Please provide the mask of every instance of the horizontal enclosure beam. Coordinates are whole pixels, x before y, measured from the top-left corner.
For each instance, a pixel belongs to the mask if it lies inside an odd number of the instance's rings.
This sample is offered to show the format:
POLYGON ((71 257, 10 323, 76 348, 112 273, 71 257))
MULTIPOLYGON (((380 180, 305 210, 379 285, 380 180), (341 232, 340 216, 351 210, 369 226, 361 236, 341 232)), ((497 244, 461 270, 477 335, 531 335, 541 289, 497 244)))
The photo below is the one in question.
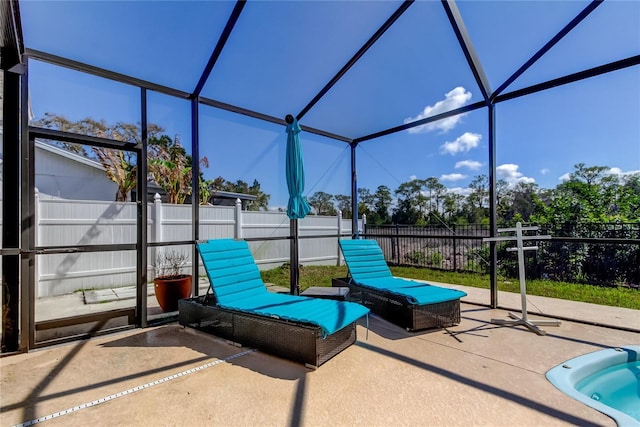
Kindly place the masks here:
POLYGON ((556 87, 567 84, 626 68, 640 64, 640 55, 636 55, 628 58, 592 68, 551 80, 514 91, 499 96, 495 98, 494 102, 497 103, 516 98, 535 93, 556 87))
POLYGON ((50 129, 29 126, 29 133, 31 139, 39 138, 84 145, 90 145, 105 148, 117 149, 134 152, 139 150, 140 148, 137 143, 126 142, 86 135, 77 134, 73 133, 50 129))
MULTIPOLYGON (((179 90, 108 70, 83 63, 51 54, 30 49, 26 49, 25 55, 33 59, 93 75, 122 83, 131 85, 186 100, 191 99, 192 94, 179 90)), ((281 125, 286 126, 286 122, 282 119, 204 97, 199 97, 198 101, 202 104, 281 125)), ((346 137, 322 130, 306 126, 301 126, 303 131, 315 134, 348 143, 352 142, 351 138, 346 137)))
POLYGON ((75 253, 103 252, 126 251, 133 251, 137 250, 137 243, 133 243, 129 244, 115 244, 93 245, 55 246, 35 247, 35 253, 39 255, 64 254, 75 253))
MULTIPOLYGON (((247 109, 218 101, 204 97, 200 97, 199 101, 201 104, 247 116, 276 124, 285 126, 287 125, 284 119, 260 113, 247 109)), ((301 129, 306 132, 315 134, 337 140, 348 143, 352 143, 352 139, 308 126, 300 125, 301 129)))
MULTIPOLYGON (((631 57, 592 68, 517 90, 498 96, 491 102, 498 103, 502 102, 567 84, 615 71, 634 66, 640 64, 640 55, 631 57)), ((447 118, 478 109, 487 106, 486 102, 481 101, 448 112, 384 130, 376 133, 352 139, 354 143, 358 143, 377 138, 447 118)))
POLYGON ((130 76, 87 64, 77 61, 55 55, 27 48, 24 54, 29 58, 56 65, 115 81, 151 90, 168 95, 183 99, 189 99, 190 93, 130 76))
POLYGON ((454 116, 486 107, 486 102, 481 101, 460 108, 432 116, 423 119, 408 123, 385 130, 365 136, 353 139, 353 143, 358 143, 406 130, 454 116))
POLYGON ((491 96, 492 101, 498 96, 521 75, 565 36, 601 4, 603 0, 594 0, 586 7, 569 23, 538 51, 502 84, 491 96))

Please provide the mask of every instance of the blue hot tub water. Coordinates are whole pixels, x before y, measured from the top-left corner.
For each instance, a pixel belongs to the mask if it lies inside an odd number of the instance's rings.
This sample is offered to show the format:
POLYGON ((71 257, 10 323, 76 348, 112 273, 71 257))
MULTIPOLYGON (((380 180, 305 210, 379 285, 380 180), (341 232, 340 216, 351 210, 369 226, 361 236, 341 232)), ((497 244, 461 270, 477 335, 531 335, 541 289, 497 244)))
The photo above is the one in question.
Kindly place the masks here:
POLYGON ((613 418, 619 426, 640 426, 640 346, 627 346, 621 348, 604 350, 584 355, 570 360, 548 371, 546 376, 553 385, 568 395, 601 412, 613 418))

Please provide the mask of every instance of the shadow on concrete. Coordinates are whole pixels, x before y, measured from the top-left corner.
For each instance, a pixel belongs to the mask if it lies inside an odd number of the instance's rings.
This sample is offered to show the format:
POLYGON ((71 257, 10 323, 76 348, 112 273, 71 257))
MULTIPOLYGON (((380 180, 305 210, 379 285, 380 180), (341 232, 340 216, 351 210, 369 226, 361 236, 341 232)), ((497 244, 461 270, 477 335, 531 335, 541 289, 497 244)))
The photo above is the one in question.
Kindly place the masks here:
POLYGON ((144 330, 137 334, 103 344, 104 347, 122 347, 126 348, 137 347, 148 348, 185 347, 203 355, 203 359, 199 358, 174 365, 166 366, 163 370, 170 370, 211 359, 225 360, 226 363, 246 368, 261 374, 276 378, 288 380, 298 380, 310 370, 303 365, 258 351, 236 358, 232 357, 248 350, 248 347, 239 347, 223 339, 207 333, 178 325, 167 325, 153 330, 144 330))
POLYGON ((425 370, 458 382, 467 386, 475 388, 537 411, 551 416, 569 423, 575 425, 594 427, 600 425, 588 420, 562 411, 531 399, 467 377, 425 362, 367 343, 361 342, 357 342, 355 345, 383 356, 404 362, 417 368, 425 370))

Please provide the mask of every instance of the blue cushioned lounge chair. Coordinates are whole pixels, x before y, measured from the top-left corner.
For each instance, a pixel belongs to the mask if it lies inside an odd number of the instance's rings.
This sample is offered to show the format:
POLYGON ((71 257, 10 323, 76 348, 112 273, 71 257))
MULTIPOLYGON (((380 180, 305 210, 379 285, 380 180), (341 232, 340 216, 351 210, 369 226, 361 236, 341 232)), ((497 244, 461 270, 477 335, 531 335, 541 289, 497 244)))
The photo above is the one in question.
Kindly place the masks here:
POLYGON ((319 366, 356 341, 356 321, 368 314, 369 309, 357 303, 305 297, 269 292, 261 278, 259 270, 246 242, 229 239, 208 240, 197 245, 202 261, 210 282, 210 288, 206 296, 179 301, 179 320, 181 324, 205 330, 226 339, 315 367, 319 366))
POLYGON ((340 246, 349 271, 348 285, 352 299, 360 302, 384 318, 410 331, 430 328, 451 326, 460 322, 460 298, 467 296, 464 292, 432 285, 425 283, 393 276, 384 258, 384 254, 375 240, 357 239, 355 240, 340 240, 340 246))

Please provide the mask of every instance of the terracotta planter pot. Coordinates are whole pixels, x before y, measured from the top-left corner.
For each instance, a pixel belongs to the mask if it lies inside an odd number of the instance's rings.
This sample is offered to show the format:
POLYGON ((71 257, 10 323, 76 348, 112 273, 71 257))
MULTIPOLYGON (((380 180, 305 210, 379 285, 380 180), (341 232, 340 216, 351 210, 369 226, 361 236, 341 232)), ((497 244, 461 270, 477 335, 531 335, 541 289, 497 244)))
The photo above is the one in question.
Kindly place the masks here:
POLYGON ((178 308, 178 302, 180 299, 189 298, 191 294, 192 275, 179 275, 181 276, 176 276, 154 279, 155 296, 163 312, 167 312, 176 311, 178 308))

